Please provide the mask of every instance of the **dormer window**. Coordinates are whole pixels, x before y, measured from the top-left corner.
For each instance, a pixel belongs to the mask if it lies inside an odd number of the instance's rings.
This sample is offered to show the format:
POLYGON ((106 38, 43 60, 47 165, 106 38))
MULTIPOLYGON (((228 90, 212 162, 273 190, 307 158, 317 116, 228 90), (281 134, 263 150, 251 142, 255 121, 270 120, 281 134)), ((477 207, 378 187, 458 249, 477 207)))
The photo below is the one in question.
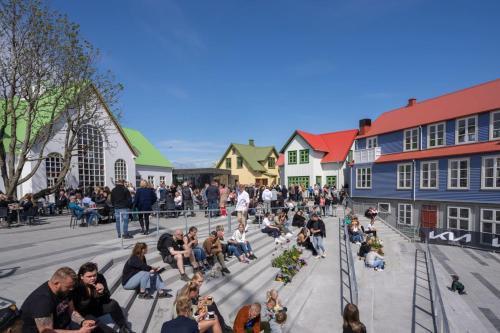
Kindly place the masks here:
POLYGON ((369 149, 374 148, 378 146, 378 141, 376 135, 375 137, 371 137, 367 138, 366 143, 366 148, 369 149))
POLYGON ((456 120, 456 144, 468 143, 477 141, 477 116, 473 116, 471 117, 463 118, 456 120))
POLYGON ((404 151, 408 151, 417 150, 419 149, 419 130, 418 128, 414 128, 412 129, 408 129, 404 131, 404 151))

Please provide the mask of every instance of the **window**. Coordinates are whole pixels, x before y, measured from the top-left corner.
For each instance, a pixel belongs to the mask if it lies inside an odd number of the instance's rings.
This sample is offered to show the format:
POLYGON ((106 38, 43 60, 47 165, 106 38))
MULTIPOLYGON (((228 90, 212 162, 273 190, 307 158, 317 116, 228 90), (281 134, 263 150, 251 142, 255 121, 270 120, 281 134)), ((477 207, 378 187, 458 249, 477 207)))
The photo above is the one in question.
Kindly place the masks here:
POLYGON ((353 151, 351 150, 349 150, 348 157, 347 156, 347 161, 349 162, 353 161, 353 151))
POLYGON ((371 137, 366 139, 367 141, 366 147, 367 149, 374 148, 378 146, 378 142, 377 137, 371 137))
MULTIPOLYGON (((47 186, 48 188, 53 187, 62 170, 62 157, 60 154, 56 153, 50 153, 45 160, 46 172, 47 186)), ((60 185, 62 186, 60 187, 64 187, 64 183, 60 185)))
POLYGON ((481 242, 491 243, 493 238, 500 238, 500 209, 481 209, 481 227, 480 225, 481 231, 481 242))
POLYGON ((445 145, 445 124, 444 122, 442 123, 428 125, 427 146, 429 148, 440 147, 445 145))
POLYGON ((148 175, 148 183, 153 186, 155 185, 155 177, 150 175, 149 177, 148 175))
POLYGON ((225 161, 225 168, 227 169, 231 169, 232 167, 232 159, 230 158, 226 158, 225 161))
POLYGON ((488 156, 482 158, 482 189, 500 189, 500 155, 495 156, 488 156))
POLYGON ((309 186, 309 176, 295 176, 291 177, 288 177, 288 184, 291 185, 291 184, 298 185, 309 186))
POLYGON ((333 186, 337 187, 337 180, 336 176, 326 176, 326 184, 328 187, 332 187, 333 186))
POLYGON ((322 176, 316 176, 316 184, 321 187, 322 185, 322 176))
POLYGON ((371 188, 371 167, 366 167, 368 168, 360 168, 356 169, 356 188, 363 189, 367 189, 371 188))
POLYGON ((297 151, 288 151, 288 164, 297 164, 297 151))
POLYGON ((378 211, 381 213, 390 213, 391 211, 391 207, 389 203, 378 203, 378 211))
POLYGON ((243 168, 243 158, 241 157, 237 157, 237 168, 239 169, 243 168))
POLYGON ((456 140, 457 144, 462 143, 475 142, 477 139, 477 115, 472 117, 464 118, 456 120, 456 140))
POLYGON ((114 169, 115 175, 115 182, 118 180, 122 180, 126 181, 127 177, 127 172, 126 163, 123 159, 119 159, 115 161, 114 169))
POLYGON ((160 183, 161 184, 165 184, 165 176, 161 176, 159 177, 160 183))
POLYGON ((136 176, 136 188, 139 188, 140 187, 140 183, 142 179, 140 175, 138 173, 136 176))
POLYGON ((470 212, 470 208, 454 207, 448 207, 448 229, 465 230, 469 230, 470 212))
POLYGON ((468 189, 469 179, 469 158, 459 159, 449 160, 448 171, 448 189, 468 189))
POLYGON ((404 131, 404 151, 406 151, 417 150, 419 146, 418 140, 419 132, 418 128, 412 128, 414 129, 409 129, 404 131))
POLYGON ((412 223, 412 205, 410 204, 400 204, 402 203, 398 204, 398 223, 400 224, 411 225, 412 223))
POLYGON ((79 183, 83 188, 85 190, 90 187, 100 186, 104 186, 104 142, 102 136, 96 127, 89 125, 85 125, 80 129, 78 137, 78 161, 79 183))
POLYGON ((268 168, 273 169, 275 168, 276 162, 276 161, 274 157, 269 157, 268 160, 268 168))
POLYGON ((421 162, 421 166, 420 187, 422 189, 438 189, 438 179, 439 175, 438 166, 438 161, 430 161, 428 162, 421 162))
POLYGON ((407 163, 405 164, 398 164, 398 170, 397 179, 398 183, 397 188, 400 189, 411 189, 412 187, 412 165, 411 163, 407 163))
POLYGON ((490 127, 490 139, 494 140, 495 139, 500 139, 500 111, 495 111, 497 112, 491 112, 490 127))
POLYGON ((305 150, 300 150, 300 164, 305 164, 309 163, 309 149, 303 149, 305 150))

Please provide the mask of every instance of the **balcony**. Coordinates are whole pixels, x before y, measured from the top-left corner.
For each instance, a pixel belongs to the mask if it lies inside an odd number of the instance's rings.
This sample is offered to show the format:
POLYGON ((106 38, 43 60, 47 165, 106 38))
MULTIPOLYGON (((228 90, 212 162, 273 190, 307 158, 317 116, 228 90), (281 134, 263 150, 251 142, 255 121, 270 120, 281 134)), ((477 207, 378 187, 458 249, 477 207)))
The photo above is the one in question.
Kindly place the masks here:
POLYGON ((363 149, 354 151, 354 162, 355 164, 366 163, 370 163, 375 161, 381 154, 381 147, 373 147, 375 148, 363 149))

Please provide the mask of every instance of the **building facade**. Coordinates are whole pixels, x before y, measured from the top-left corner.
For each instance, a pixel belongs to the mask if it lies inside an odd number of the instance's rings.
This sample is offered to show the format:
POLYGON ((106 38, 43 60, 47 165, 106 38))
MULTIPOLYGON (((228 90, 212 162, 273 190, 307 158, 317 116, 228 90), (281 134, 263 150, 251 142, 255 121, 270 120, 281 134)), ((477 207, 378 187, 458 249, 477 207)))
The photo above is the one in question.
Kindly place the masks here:
POLYGON ((283 173, 282 180, 282 184, 286 186, 293 184, 300 184, 306 186, 317 184, 320 186, 326 185, 340 188, 348 186, 349 180, 345 175, 347 162, 351 158, 354 140, 359 130, 348 130, 344 131, 320 134, 317 135, 298 130, 296 130, 289 139, 280 152, 283 156, 279 163, 283 173))
POLYGON ((410 99, 407 106, 383 114, 372 123, 369 119, 360 121, 360 135, 356 138, 352 176, 351 195, 355 201, 368 203, 394 215, 399 225, 412 227, 441 228, 465 231, 474 231, 500 235, 500 79, 417 103, 416 99, 410 99))
POLYGON ((251 184, 264 185, 274 185, 279 184, 279 172, 277 164, 278 157, 278 153, 273 146, 262 146, 264 147, 255 146, 254 140, 249 140, 249 144, 241 144, 231 143, 217 164, 217 169, 231 170, 230 185, 235 185, 236 182, 247 185, 251 184))

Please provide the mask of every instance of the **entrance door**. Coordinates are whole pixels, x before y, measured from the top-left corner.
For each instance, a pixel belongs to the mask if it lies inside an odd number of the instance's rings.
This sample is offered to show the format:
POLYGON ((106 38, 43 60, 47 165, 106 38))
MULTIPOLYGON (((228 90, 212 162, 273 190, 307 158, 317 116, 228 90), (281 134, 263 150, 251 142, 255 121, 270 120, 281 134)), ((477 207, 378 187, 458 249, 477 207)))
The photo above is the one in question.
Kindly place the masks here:
POLYGON ((436 228, 437 226, 437 206, 435 205, 424 205, 422 206, 421 217, 421 227, 426 228, 436 228))

